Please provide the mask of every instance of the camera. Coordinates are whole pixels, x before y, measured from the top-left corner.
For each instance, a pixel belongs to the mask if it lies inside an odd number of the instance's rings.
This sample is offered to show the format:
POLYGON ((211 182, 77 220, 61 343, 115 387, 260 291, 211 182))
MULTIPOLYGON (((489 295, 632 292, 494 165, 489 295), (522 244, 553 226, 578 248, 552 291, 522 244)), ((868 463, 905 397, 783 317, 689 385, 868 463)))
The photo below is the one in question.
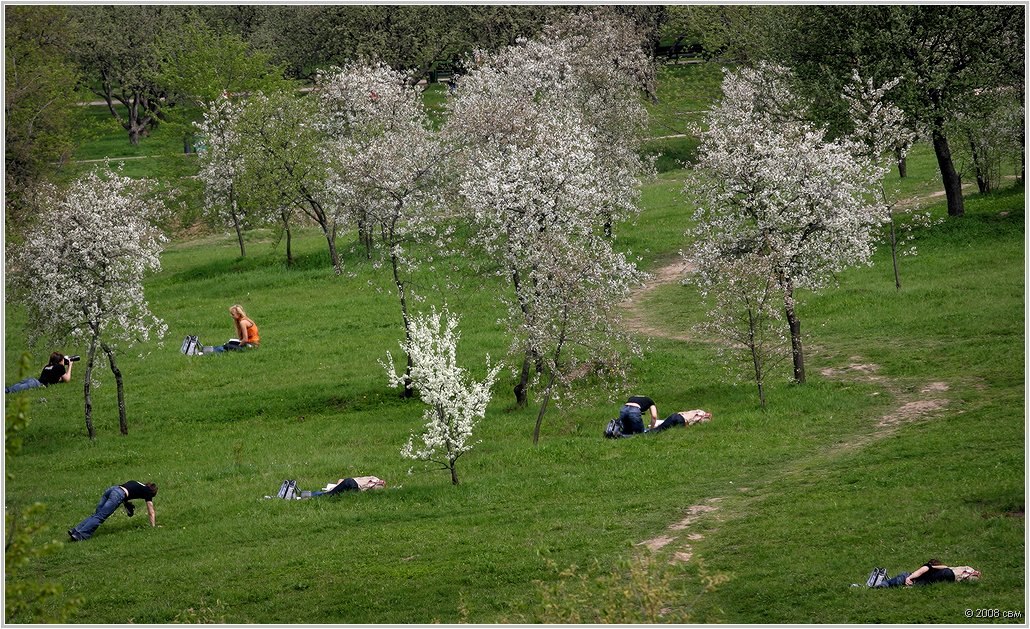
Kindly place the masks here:
POLYGON ((74 356, 65 356, 66 361, 71 362, 75 362, 81 360, 81 356, 77 355, 72 355, 74 356))

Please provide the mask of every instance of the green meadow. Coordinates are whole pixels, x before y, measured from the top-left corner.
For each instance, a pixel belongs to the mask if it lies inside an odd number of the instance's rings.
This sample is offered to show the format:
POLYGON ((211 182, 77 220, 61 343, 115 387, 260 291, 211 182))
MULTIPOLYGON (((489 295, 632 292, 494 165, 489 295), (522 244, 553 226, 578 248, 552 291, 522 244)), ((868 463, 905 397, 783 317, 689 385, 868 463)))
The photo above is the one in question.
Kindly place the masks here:
MULTIPOLYGON (((503 371, 477 436, 482 442, 458 461, 459 486, 452 486, 448 474, 401 458, 400 447, 422 424, 422 403, 386 386, 386 351, 398 358, 404 328, 389 272, 368 262, 353 233, 340 236, 344 274, 334 277, 322 236, 308 228, 293 237, 294 265, 286 266, 284 245, 271 230, 248 231, 247 257, 241 259, 233 235, 210 232, 173 238, 145 289, 152 309, 170 327, 165 340, 123 351, 118 361, 125 378, 129 435, 119 436, 114 378, 102 363, 93 397, 97 439, 86 438, 80 362, 71 384, 30 391, 31 417, 21 453, 8 462, 5 503, 9 512, 43 501, 49 527, 37 541, 65 540, 65 531, 90 513, 105 488, 131 479, 157 482, 157 529, 119 510, 85 543, 65 544, 20 574, 54 583, 83 601, 69 620, 79 623, 477 623, 570 621, 577 606, 614 600, 620 622, 819 623, 1025 622, 1024 195, 1022 184, 988 195, 968 194, 965 215, 914 232, 919 255, 901 258, 902 290, 895 291, 888 248, 881 246, 872 265, 841 273, 837 286, 803 296, 799 311, 806 340, 807 384, 790 385, 787 361, 770 377, 764 410, 751 383, 735 381, 716 359, 716 343, 691 332, 706 312, 693 286, 664 283, 635 298, 631 310, 649 329, 644 357, 631 365, 631 392, 653 396, 661 415, 702 407, 715 415, 709 424, 613 441, 600 435, 626 394, 587 379, 545 417, 540 445, 530 443, 537 407, 514 408, 512 369, 503 371), (893 590, 854 589, 876 565, 910 572, 932 557, 982 570, 982 581, 893 590), (234 332, 227 308, 240 302, 261 328, 262 347, 250 352, 188 357, 178 353, 183 336, 196 333, 206 345, 224 342, 234 332), (267 500, 288 477, 308 491, 345 476, 370 475, 387 480, 387 490, 305 501, 267 500), (966 618, 966 609, 1020 613, 1019 617, 966 618), (656 614, 641 603, 648 591, 660 599, 656 614), (645 557, 643 577, 627 566, 645 557)), ((460 362, 481 378, 487 355, 510 365, 499 297, 508 286, 478 274, 476 253, 463 249, 413 276, 417 310, 444 306, 461 318, 460 362)), ((644 185, 639 218, 617 229, 617 243, 653 272, 677 261, 692 217, 681 193, 685 172, 676 164, 644 185)), ((5 304, 5 380, 13 383, 23 350, 25 313, 9 294, 5 304)), ((918 147, 901 188, 907 197, 927 196, 939 189, 931 148, 918 147)), ((183 160, 168 137, 166 152, 138 163, 183 160)), ((52 349, 29 347, 34 373, 52 349)), ((924 202, 936 218, 945 218, 943 197, 924 202)), ((80 159, 113 155, 93 146, 80 159)))

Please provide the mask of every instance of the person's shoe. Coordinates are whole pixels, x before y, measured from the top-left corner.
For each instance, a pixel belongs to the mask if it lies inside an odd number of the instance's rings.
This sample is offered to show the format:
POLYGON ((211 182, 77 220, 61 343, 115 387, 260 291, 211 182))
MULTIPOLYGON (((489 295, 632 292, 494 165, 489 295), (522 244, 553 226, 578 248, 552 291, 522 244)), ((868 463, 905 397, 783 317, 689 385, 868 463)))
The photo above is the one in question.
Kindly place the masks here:
POLYGON ((72 529, 69 529, 67 532, 71 542, 73 542, 82 541, 77 537, 72 529))

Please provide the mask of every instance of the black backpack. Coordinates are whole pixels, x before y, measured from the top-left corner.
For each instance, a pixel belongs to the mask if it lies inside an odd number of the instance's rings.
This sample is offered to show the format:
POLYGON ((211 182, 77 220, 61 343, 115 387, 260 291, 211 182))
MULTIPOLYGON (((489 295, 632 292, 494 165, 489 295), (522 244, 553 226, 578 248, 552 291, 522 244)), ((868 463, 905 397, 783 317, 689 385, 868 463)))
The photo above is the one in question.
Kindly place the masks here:
POLYGON ((617 439, 623 437, 623 427, 620 418, 609 420, 604 432, 604 438, 617 439))

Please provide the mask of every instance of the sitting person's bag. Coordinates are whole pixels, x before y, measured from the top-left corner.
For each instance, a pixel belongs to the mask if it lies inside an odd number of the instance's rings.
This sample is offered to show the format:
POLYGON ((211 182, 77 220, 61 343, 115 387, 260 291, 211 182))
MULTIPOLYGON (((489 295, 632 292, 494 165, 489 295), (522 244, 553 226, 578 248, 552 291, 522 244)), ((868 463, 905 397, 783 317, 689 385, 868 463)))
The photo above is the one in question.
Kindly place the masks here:
POLYGON ((296 480, 284 480, 278 492, 277 497, 283 499, 291 500, 297 498, 297 485, 296 480))
POLYGON ((604 434, 604 438, 615 439, 623 437, 623 428, 621 420, 618 417, 610 421, 605 428, 604 434))
POLYGON ((188 356, 193 355, 198 355, 202 354, 202 349, 199 343, 197 335, 189 335, 184 338, 180 349, 181 353, 188 356))

